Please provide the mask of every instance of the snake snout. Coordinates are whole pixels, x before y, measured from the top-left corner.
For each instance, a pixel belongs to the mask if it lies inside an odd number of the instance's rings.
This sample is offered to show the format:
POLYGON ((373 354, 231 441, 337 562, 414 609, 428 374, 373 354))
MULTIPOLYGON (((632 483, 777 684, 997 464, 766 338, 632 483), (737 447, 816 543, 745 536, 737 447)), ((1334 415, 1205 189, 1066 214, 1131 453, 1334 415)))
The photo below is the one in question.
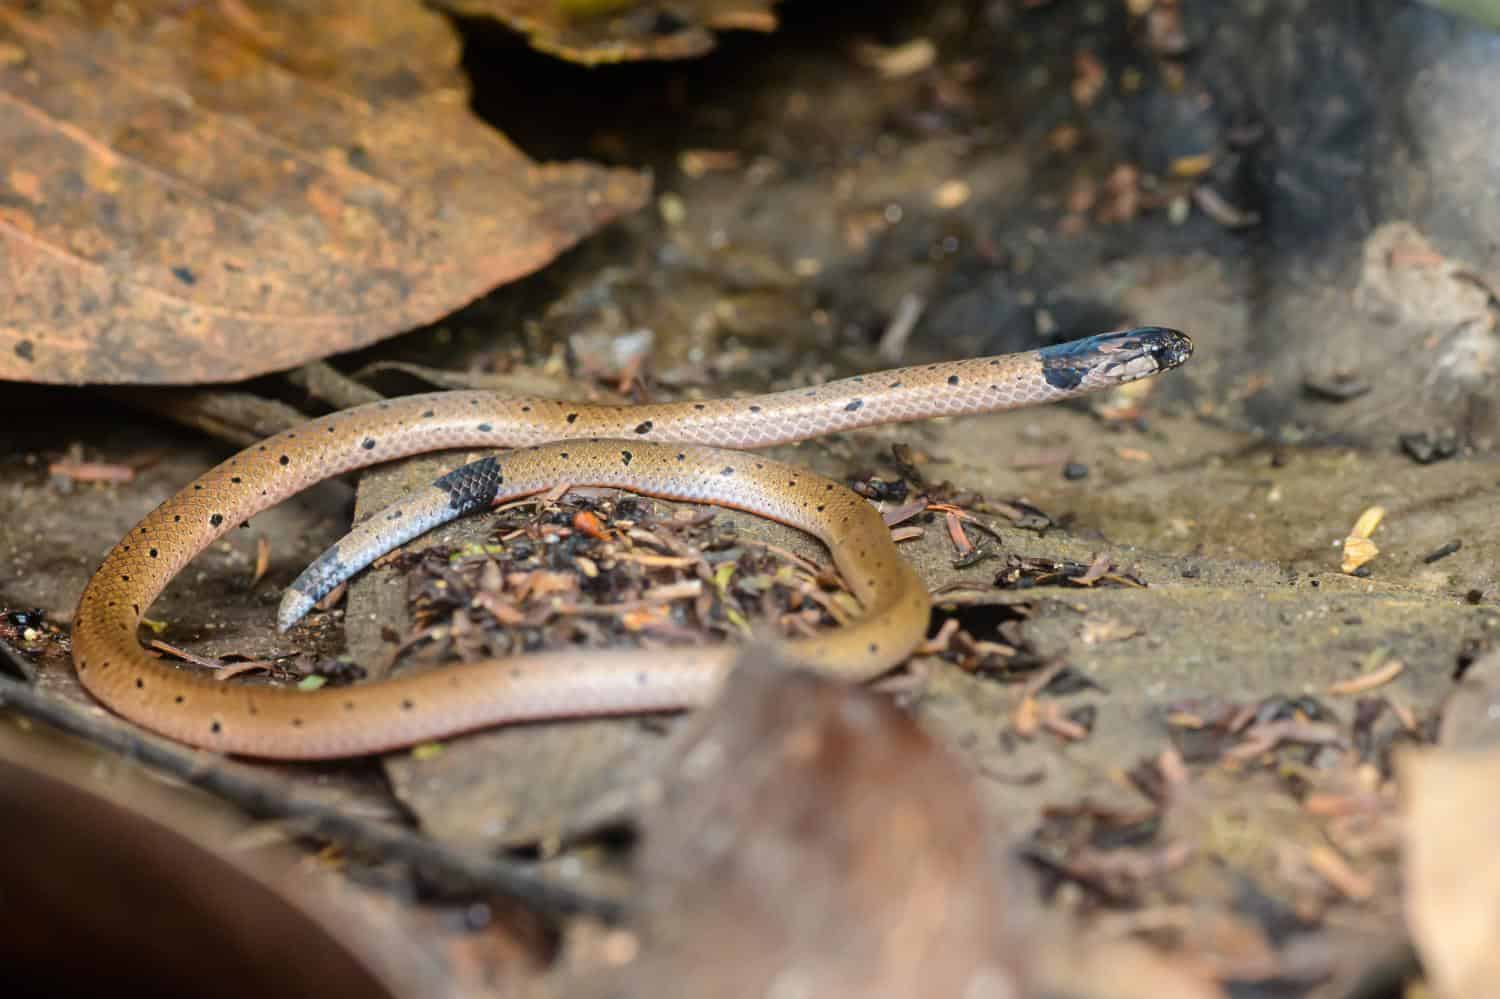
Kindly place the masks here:
POLYGON ((1159 371, 1166 371, 1180 366, 1191 357, 1194 349, 1192 339, 1181 331, 1164 327, 1144 327, 1132 332, 1140 337, 1147 352, 1155 362, 1159 371))

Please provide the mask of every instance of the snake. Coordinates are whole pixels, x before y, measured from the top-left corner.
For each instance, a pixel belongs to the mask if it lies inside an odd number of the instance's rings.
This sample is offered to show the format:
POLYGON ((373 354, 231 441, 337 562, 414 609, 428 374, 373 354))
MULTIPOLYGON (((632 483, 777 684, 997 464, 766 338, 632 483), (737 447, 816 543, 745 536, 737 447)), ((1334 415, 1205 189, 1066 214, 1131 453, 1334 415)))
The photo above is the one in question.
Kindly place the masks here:
POLYGON ((296 685, 220 681, 210 671, 155 658, 139 643, 138 630, 151 604, 192 558, 249 517, 326 478, 419 453, 469 448, 510 449, 462 467, 402 503, 374 515, 313 563, 287 592, 278 621, 285 627, 322 594, 384 550, 444 520, 493 504, 568 487, 614 487, 649 496, 739 509, 801 529, 821 541, 863 613, 849 623, 784 643, 790 660, 851 683, 868 681, 902 664, 927 635, 931 599, 921 579, 901 554, 876 506, 843 485, 757 453, 755 449, 881 424, 1009 410, 1107 389, 1176 368, 1192 356, 1192 340, 1177 330, 1152 326, 1097 335, 1016 353, 907 367, 759 395, 617 406, 459 390, 396 397, 324 415, 256 443, 212 468, 152 511, 109 551, 79 597, 72 635, 74 669, 85 690, 117 715, 166 738, 225 754, 281 760, 316 760, 376 754, 503 724, 546 719, 659 712, 697 707, 712 699, 734 661, 734 644, 646 649, 568 648, 405 672, 367 683, 305 690, 296 685))

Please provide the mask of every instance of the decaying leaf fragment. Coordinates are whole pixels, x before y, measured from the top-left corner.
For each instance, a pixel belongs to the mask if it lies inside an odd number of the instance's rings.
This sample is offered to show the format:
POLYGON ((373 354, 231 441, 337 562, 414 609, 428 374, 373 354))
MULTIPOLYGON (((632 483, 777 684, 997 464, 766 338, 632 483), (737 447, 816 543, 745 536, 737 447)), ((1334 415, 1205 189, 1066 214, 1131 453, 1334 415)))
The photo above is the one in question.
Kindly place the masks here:
POLYGON ((651 0, 437 0, 438 5, 465 15, 491 17, 527 35, 533 48, 585 65, 637 60, 690 58, 704 54, 715 46, 715 31, 734 30, 773 31, 778 23, 772 10, 776 0, 677 0, 667 3, 651 0))
POLYGON ((603 224, 642 205, 649 185, 638 173, 580 163, 536 165, 470 112, 458 40, 447 20, 415 0, 281 0, 255 4, 133 0, 105 3, 37 5, 0 3, 0 315, 0 379, 61 383, 188 383, 242 379, 362 345, 441 317, 502 283, 535 270, 603 224))
POLYGON ((1353 572, 1373 559, 1378 555, 1379 549, 1371 539, 1372 534, 1382 521, 1386 512, 1384 508, 1379 506, 1372 506, 1363 511, 1343 543, 1343 554, 1340 571, 1347 574, 1353 572))

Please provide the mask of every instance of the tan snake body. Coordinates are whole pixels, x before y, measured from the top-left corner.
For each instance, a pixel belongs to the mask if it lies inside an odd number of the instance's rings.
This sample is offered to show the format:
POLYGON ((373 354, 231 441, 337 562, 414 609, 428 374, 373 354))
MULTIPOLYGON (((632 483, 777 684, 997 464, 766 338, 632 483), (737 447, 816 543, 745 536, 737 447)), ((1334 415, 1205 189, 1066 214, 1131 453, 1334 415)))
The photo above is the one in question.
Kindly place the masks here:
MULTIPOLYGON (((1179 366, 1192 354, 1189 338, 1171 329, 1145 327, 1021 353, 902 369, 754 397, 622 407, 594 406, 539 399, 509 399, 482 392, 444 392, 398 398, 324 416, 248 448, 207 472, 147 516, 109 553, 81 596, 73 631, 74 662, 83 685, 101 702, 145 728, 196 746, 251 756, 308 759, 363 755, 517 720, 664 710, 697 705, 714 695, 733 649, 570 650, 444 667, 351 687, 310 690, 224 681, 153 658, 138 644, 137 629, 152 601, 193 557, 237 524, 318 481, 350 470, 422 452, 471 447, 519 447, 413 499, 429 521, 439 507, 454 511, 570 485, 615 486, 650 495, 737 507, 805 530, 822 540, 865 613, 853 624, 789 644, 790 657, 853 681, 869 679, 902 662, 924 636, 930 608, 926 589, 897 551, 884 522, 869 503, 837 483, 758 455, 720 449, 759 447, 883 423, 1011 409, 1107 388, 1179 366)), ((346 575, 418 528, 421 517, 381 530, 379 514, 320 561, 346 575)))

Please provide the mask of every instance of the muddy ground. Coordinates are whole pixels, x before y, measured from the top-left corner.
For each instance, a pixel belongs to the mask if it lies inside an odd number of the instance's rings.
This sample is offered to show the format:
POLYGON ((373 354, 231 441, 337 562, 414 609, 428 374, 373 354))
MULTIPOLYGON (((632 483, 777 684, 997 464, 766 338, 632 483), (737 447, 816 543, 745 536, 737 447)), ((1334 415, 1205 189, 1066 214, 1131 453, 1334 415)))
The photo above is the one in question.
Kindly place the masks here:
MULTIPOLYGON (((588 72, 557 67, 472 24, 468 59, 484 113, 536 156, 589 156, 656 169, 653 211, 615 227, 534 279, 500 291, 448 322, 339 363, 346 370, 389 358, 487 375, 520 365, 579 397, 614 387, 631 334, 652 332, 639 369, 655 398, 781 387, 893 364, 1008 350, 1136 322, 1176 326, 1195 337, 1193 362, 1126 398, 855 433, 776 449, 776 456, 837 478, 896 477, 891 445, 910 445, 926 480, 1041 509, 1057 526, 1034 532, 998 519, 1001 555, 960 570, 941 519, 901 546, 939 598, 934 631, 951 615, 982 639, 1004 624, 1041 660, 1065 663, 1088 682, 1054 698, 1065 712, 1088 708, 1086 737, 1016 733, 1018 680, 966 673, 936 655, 915 660, 899 697, 923 726, 973 768, 985 806, 1016 843, 1036 831, 1049 808, 1139 809, 1142 797, 1123 771, 1180 744, 1170 718, 1183 705, 1314 698, 1337 724, 1353 722, 1354 700, 1329 688, 1396 661, 1404 666, 1378 693, 1421 725, 1436 715, 1461 660, 1493 642, 1499 623, 1491 278, 1500 277, 1500 215, 1486 190, 1498 166, 1448 125, 1497 112, 1475 105, 1496 69, 1494 40, 1414 6, 1374 25, 1352 3, 1286 4, 1259 16, 1206 2, 1182 4, 1183 41, 1154 37, 1116 5, 893 5, 850 22, 793 5, 773 38, 733 38, 702 63, 588 72), (1005 554, 1091 563, 1102 555, 1145 587, 994 587, 1005 554), (1341 571, 1342 543, 1363 511, 1383 507, 1375 558, 1356 574, 1341 571), (894 46, 924 39, 936 46, 930 66, 882 76, 894 46), (906 343, 884 357, 895 315, 918 311, 906 343), (545 108, 535 115, 504 110, 518 92, 545 108), (1421 435, 1454 453, 1427 464, 1421 435), (588 113, 611 97, 611 122, 588 113)), ((230 451, 220 443, 86 393, 9 387, 0 468, 0 608, 39 610, 64 627, 93 566, 139 517, 230 451), (87 460, 139 466, 130 482, 94 486, 49 476, 48 465, 76 447, 87 460)), ((286 768, 311 793, 375 817, 405 815, 433 838, 475 849, 552 848, 607 807, 633 808, 678 723, 626 720, 531 726, 455 739, 437 756, 394 755, 375 765, 286 768)), ((404 578, 392 567, 366 573, 340 609, 285 637, 272 626, 279 590, 359 512, 449 468, 462 456, 430 456, 346 482, 330 483, 264 514, 204 554, 152 610, 164 640, 208 656, 276 657, 311 647, 385 670, 409 621, 404 578), (251 585, 257 540, 270 543, 269 572, 251 585)), ((1385 941, 1399 898, 1378 857, 1364 898, 1329 888, 1316 913, 1331 940, 1385 941)), ((1303 898, 1266 857, 1225 847, 1216 859, 1272 896, 1303 898)), ((1252 841, 1277 795, 1247 780, 1226 807, 1252 841)), ((824 561, 814 543, 747 516, 723 514, 743 531, 824 561)), ((83 703, 64 657, 43 659, 41 690, 83 703)), ((1317 974, 1263 994, 1334 994, 1331 957, 1317 974)), ((413 546, 488 539, 479 516, 413 546)), ((492 981, 494 960, 447 974, 492 981)))

